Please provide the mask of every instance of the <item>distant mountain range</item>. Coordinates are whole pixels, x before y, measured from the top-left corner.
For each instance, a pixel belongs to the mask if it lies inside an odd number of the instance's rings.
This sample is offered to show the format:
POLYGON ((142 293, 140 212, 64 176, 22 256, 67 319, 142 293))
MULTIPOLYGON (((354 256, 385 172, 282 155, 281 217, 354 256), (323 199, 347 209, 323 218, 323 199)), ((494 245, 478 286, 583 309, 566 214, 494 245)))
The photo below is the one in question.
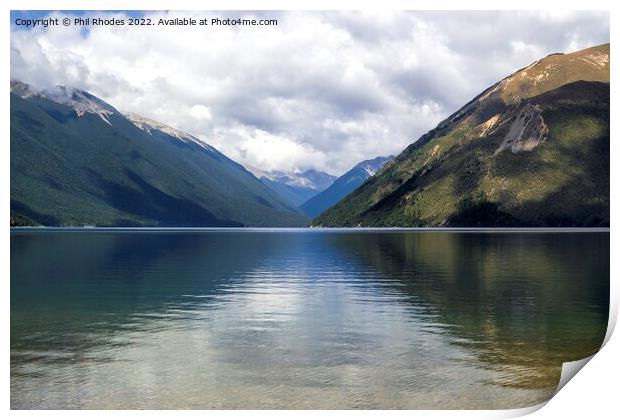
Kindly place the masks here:
POLYGON ((107 103, 85 91, 64 87, 48 90, 39 90, 18 81, 11 81, 11 175, 11 225, 87 226, 304 226, 308 220, 242 166, 190 134, 134 114, 124 115, 107 103))
POLYGON ((610 208, 610 113, 610 46, 606 44, 568 54, 552 54, 518 71, 487 89, 407 148, 377 174, 313 221, 314 226, 609 226, 610 208))
POLYGON ((323 191, 333 183, 336 177, 327 173, 310 169, 310 170, 295 172, 273 171, 268 172, 252 167, 247 168, 266 185, 279 195, 282 200, 293 207, 298 207, 309 199, 323 191))
POLYGON ((358 163, 353 168, 337 179, 326 189, 308 200, 300 207, 303 212, 313 218, 335 204, 357 188, 369 178, 377 173, 394 156, 378 157, 358 163))
POLYGON ((299 172, 291 172, 275 171, 267 172, 251 167, 247 168, 266 185, 279 195, 282 200, 294 207, 300 209, 302 213, 311 217, 315 217, 336 203, 354 190, 370 177, 374 175, 391 157, 379 157, 361 162, 356 165, 341 177, 337 177, 320 171, 310 170, 299 172))

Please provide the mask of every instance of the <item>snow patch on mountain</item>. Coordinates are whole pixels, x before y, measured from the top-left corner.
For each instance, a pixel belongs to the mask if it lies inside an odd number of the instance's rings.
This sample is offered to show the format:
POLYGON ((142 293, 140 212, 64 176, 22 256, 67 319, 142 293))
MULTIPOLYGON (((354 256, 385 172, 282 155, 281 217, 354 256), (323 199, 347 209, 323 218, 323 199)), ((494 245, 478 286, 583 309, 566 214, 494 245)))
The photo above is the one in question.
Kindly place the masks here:
POLYGON ((366 173, 369 177, 374 175, 377 171, 378 170, 374 168, 369 166, 362 166, 361 169, 366 172, 366 173))
POLYGON ((386 157, 378 157, 358 163, 354 168, 358 168, 365 172, 368 178, 374 176, 389 160, 393 159, 393 156, 388 156, 386 157))
POLYGON ((266 179, 294 187, 321 191, 330 186, 336 178, 335 176, 319 171, 311 169, 306 171, 293 171, 289 172, 281 171, 263 171, 254 167, 248 166, 247 169, 260 179, 266 179))
POLYGON ((107 124, 111 125, 109 117, 118 112, 117 110, 105 102, 83 90, 62 86, 60 85, 50 89, 38 89, 28 84, 18 81, 11 81, 11 92, 25 99, 34 96, 38 96, 60 104, 68 106, 73 108, 78 116, 80 117, 87 113, 97 114, 107 124))
POLYGON ((152 134, 152 130, 156 130, 185 143, 197 145, 208 151, 217 153, 216 149, 197 138, 185 132, 131 112, 122 113, 104 101, 83 90, 59 85, 50 89, 40 89, 26 83, 12 79, 11 84, 11 92, 25 99, 30 97, 37 96, 74 109, 79 118, 86 113, 96 114, 106 123, 111 125, 110 116, 114 114, 122 115, 143 131, 152 134))
POLYGON ((151 135, 153 130, 159 131, 183 142, 189 144, 195 144, 211 152, 217 152, 214 148, 201 140, 183 131, 169 126, 157 121, 147 118, 135 113, 130 112, 126 112, 122 114, 137 127, 151 135))

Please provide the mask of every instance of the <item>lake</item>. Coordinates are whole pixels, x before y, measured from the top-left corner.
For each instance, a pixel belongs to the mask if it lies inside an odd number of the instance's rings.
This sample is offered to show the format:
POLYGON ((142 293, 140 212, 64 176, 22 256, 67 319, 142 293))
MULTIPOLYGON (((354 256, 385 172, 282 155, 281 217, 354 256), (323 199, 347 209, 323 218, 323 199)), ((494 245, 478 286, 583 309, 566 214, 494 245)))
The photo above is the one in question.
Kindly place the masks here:
POLYGON ((527 407, 547 400, 555 391, 563 362, 584 358, 597 351, 605 335, 609 311, 609 231, 466 231, 279 229, 131 230, 30 230, 11 230, 11 407, 15 409, 118 409, 353 408, 486 409, 527 407))

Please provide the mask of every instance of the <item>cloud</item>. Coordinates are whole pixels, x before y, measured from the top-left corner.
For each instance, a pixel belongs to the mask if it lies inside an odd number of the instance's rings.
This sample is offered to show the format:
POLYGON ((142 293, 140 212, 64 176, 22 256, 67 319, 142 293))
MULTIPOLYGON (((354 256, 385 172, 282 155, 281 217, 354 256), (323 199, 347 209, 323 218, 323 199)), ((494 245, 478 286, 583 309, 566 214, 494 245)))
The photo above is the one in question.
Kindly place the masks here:
POLYGON ((282 135, 276 135, 260 129, 245 127, 237 127, 223 130, 215 129, 213 139, 216 147, 235 160, 247 162, 251 162, 251 165, 266 170, 276 170, 293 171, 300 167, 313 167, 316 159, 322 162, 326 160, 325 153, 312 147, 310 143, 300 143, 282 135))
MULTIPOLYGON (((300 170, 315 168, 339 175, 360 161, 379 155, 397 154, 440 121, 491 84, 548 53, 569 51, 609 41, 609 14, 605 12, 387 12, 379 15, 359 12, 144 12, 144 17, 153 19, 179 17, 241 17, 278 18, 278 26, 234 27, 91 27, 86 31, 74 26, 28 29, 11 28, 11 77, 42 87, 61 84, 87 89, 119 109, 138 113, 197 135, 239 162, 264 169, 300 170)), ((127 17, 126 13, 87 12, 82 16, 127 17)), ((67 12, 53 12, 52 16, 65 17, 67 12)))

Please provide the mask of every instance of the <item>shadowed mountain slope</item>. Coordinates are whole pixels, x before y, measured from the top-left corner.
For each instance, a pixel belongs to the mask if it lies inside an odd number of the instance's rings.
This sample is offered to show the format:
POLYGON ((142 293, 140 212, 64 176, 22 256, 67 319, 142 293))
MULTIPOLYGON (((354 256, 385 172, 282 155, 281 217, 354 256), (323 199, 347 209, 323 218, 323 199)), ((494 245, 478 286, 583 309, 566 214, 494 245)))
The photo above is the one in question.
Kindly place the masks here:
POLYGON ((38 91, 21 82, 13 81, 11 86, 11 224, 34 224, 57 226, 301 226, 308 220, 287 204, 243 167, 204 142, 186 133, 136 115, 125 116, 107 103, 84 91, 62 87, 47 91, 38 91))
POLYGON ((378 157, 360 162, 342 176, 335 180, 331 186, 307 201, 300 207, 303 212, 313 218, 335 204, 362 184, 369 178, 379 171, 393 156, 387 157, 378 157))

